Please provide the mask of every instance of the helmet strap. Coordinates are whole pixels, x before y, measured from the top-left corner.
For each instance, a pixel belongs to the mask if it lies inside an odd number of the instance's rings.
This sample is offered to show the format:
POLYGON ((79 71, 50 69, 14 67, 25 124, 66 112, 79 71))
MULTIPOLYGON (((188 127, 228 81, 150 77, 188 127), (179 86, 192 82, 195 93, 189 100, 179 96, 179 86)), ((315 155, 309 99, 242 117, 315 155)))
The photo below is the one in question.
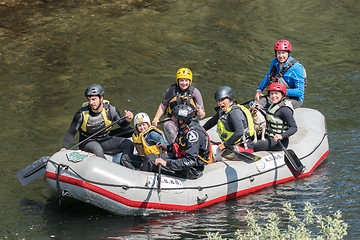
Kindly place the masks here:
POLYGON ((103 103, 103 97, 99 96, 98 96, 100 101, 99 104, 99 106, 95 109, 97 112, 102 105, 103 103))

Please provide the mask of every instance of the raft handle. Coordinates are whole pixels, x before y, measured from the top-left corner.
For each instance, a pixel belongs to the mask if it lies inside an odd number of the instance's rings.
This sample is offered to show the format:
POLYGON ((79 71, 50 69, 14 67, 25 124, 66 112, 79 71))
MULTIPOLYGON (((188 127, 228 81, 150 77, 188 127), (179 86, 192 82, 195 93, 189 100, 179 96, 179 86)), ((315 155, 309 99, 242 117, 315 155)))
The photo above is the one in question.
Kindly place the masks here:
POLYGON ((203 203, 207 200, 208 196, 207 194, 202 194, 204 195, 197 196, 197 203, 199 204, 203 203))

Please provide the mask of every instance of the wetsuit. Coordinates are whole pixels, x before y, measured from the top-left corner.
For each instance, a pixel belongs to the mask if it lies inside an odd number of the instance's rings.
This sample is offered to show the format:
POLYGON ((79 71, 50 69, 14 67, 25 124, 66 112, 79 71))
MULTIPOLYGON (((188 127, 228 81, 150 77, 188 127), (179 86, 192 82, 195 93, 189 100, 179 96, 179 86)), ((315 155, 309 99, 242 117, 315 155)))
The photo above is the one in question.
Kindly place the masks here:
MULTIPOLYGON (((203 127, 206 131, 210 129, 216 125, 221 117, 225 118, 224 120, 225 130, 229 132, 233 132, 230 138, 224 141, 223 143, 226 148, 229 148, 233 145, 237 144, 244 135, 246 126, 243 125, 246 123, 246 117, 240 108, 234 108, 226 115, 220 108, 219 106, 214 109, 217 111, 215 115, 205 123, 203 127)), ((246 136, 247 146, 252 149, 253 147, 253 143, 248 136, 246 136)), ((220 139, 224 139, 221 136, 222 133, 217 133, 220 135, 220 139)), ((244 142, 240 142, 242 146, 244 146, 244 142)))
MULTIPOLYGON (((107 121, 115 121, 122 117, 119 111, 113 106, 107 103, 103 103, 103 107, 106 113, 106 120, 102 115, 101 117, 102 113, 94 113, 89 106, 84 106, 76 112, 71 123, 70 127, 65 136, 62 147, 68 149, 75 136, 78 131, 80 132, 79 137, 79 142, 80 142, 92 134, 104 127, 107 121), (84 128, 84 116, 88 117, 86 126, 84 128), (97 121, 93 121, 94 118, 97 121), (86 112, 86 115, 83 113, 86 112)), ((134 147, 133 143, 129 140, 125 138, 109 136, 109 130, 98 135, 79 145, 79 148, 82 150, 93 153, 100 157, 105 158, 105 154, 116 154, 121 152, 125 154, 129 154, 133 153, 134 147)), ((129 124, 129 122, 125 120, 119 122, 119 127, 127 127, 129 124)))
MULTIPOLYGON (((297 125, 295 120, 293 116, 293 110, 289 107, 284 105, 283 102, 279 102, 281 103, 277 103, 282 105, 273 115, 273 117, 283 121, 286 126, 285 130, 281 133, 280 133, 283 139, 281 141, 285 147, 287 147, 289 143, 289 137, 297 132, 297 125)), ((274 151, 278 151, 282 150, 282 149, 279 143, 275 141, 273 137, 268 137, 263 141, 258 141, 258 142, 254 144, 254 151, 264 151, 269 150, 274 151)), ((269 135, 273 136, 274 132, 271 131, 273 130, 269 130, 269 123, 267 129, 269 135)), ((268 110, 272 109, 273 105, 271 105, 268 110)), ((267 121, 269 121, 269 118, 267 113, 267 121)))
MULTIPOLYGON (((168 154, 163 154, 162 157, 166 162, 167 167, 162 167, 162 173, 190 179, 198 178, 202 172, 207 161, 210 161, 210 142, 206 132, 196 121, 192 121, 191 123, 180 130, 174 143, 167 146, 167 150, 168 154)), ((148 171, 157 172, 159 167, 155 165, 155 159, 159 157, 158 155, 152 154, 145 157, 141 170, 148 171)))
MULTIPOLYGON (((168 108, 171 100, 176 96, 178 95, 187 96, 185 97, 190 96, 195 104, 196 105, 196 109, 200 109, 204 110, 204 106, 202 96, 200 92, 196 87, 190 86, 186 91, 182 91, 177 85, 173 85, 166 91, 163 101, 162 99, 162 104, 168 108)), ((169 143, 173 143, 175 141, 176 135, 178 131, 177 124, 172 121, 166 121, 163 126, 164 132, 169 143)), ((167 117, 171 117, 168 113, 167 117)), ((193 120, 197 120, 196 116, 193 120)))

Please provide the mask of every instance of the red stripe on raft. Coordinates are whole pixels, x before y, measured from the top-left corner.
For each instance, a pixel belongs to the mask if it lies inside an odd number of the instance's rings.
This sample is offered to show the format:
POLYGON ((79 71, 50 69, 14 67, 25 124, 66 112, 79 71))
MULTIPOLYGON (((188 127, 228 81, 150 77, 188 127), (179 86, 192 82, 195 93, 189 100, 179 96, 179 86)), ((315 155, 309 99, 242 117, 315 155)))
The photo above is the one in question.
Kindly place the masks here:
MULTIPOLYGON (((156 209, 170 211, 191 211, 200 208, 206 207, 213 204, 224 201, 244 195, 248 194, 273 185, 288 182, 295 179, 293 176, 276 181, 271 182, 264 184, 240 191, 219 197, 205 202, 200 204, 196 204, 188 206, 171 204, 158 203, 135 201, 131 200, 118 195, 110 191, 106 190, 88 182, 66 176, 60 175, 58 180, 61 182, 66 183, 86 189, 110 199, 131 208, 139 208, 156 209)), ((298 177, 300 178, 305 177, 311 174, 311 173, 323 160, 328 154, 329 149, 319 160, 310 171, 303 174, 298 177)), ((57 173, 47 172, 46 173, 45 177, 56 181, 57 173)))

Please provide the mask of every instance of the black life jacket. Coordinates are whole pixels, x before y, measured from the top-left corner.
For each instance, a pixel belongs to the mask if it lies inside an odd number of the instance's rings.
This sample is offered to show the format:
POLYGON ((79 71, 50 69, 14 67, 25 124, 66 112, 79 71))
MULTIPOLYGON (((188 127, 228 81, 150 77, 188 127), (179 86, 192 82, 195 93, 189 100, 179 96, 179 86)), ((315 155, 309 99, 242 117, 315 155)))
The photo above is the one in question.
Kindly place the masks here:
MULTIPOLYGON (((283 76, 291 67, 295 65, 298 61, 294 59, 291 59, 286 66, 285 65, 279 73, 277 73, 277 69, 275 65, 272 66, 271 72, 269 76, 269 84, 276 82, 279 82, 285 85, 287 89, 288 88, 289 88, 288 84, 286 82, 283 78, 283 76)), ((304 80, 304 85, 306 89, 307 83, 306 71, 305 73, 304 80)), ((305 71, 305 69, 303 70, 305 71)))
POLYGON ((167 111, 168 111, 169 114, 171 114, 173 108, 177 105, 184 104, 184 105, 188 105, 193 108, 193 109, 196 114, 196 105, 192 97, 195 87, 194 87, 191 85, 186 91, 182 91, 179 86, 176 86, 176 87, 173 92, 173 96, 174 96, 169 102, 167 111))
POLYGON ((186 136, 189 131, 197 129, 198 131, 202 132, 207 136, 206 143, 205 145, 201 144, 199 145, 201 146, 199 150, 198 158, 204 162, 208 164, 213 162, 211 145, 209 136, 205 130, 205 129, 200 126, 197 124, 190 124, 184 129, 180 130, 180 131, 174 144, 173 145, 173 152, 177 158, 182 158, 185 156, 186 152, 187 145, 186 136))

